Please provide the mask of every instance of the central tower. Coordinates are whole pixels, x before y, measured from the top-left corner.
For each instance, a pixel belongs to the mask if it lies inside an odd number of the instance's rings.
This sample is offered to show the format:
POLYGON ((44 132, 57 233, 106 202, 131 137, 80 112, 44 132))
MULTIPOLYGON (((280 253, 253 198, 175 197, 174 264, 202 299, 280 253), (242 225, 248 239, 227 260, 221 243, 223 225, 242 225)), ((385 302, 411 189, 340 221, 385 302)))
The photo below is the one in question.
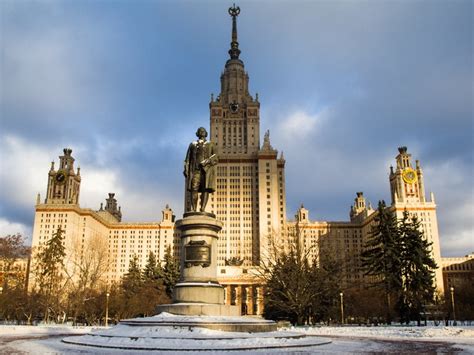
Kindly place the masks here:
POLYGON ((210 108, 210 116, 211 138, 216 143, 221 156, 225 155, 234 157, 238 155, 241 157, 255 157, 259 149, 259 114, 260 104, 258 101, 258 96, 252 97, 249 92, 249 77, 245 69, 243 61, 239 57, 241 52, 239 48, 239 44, 237 40, 237 17, 240 12, 240 8, 233 7, 228 10, 232 18, 232 36, 231 47, 229 50, 230 59, 227 60, 224 71, 221 75, 221 88, 220 93, 215 100, 211 97, 210 108))
MULTIPOLYGON (((210 111, 210 139, 215 142, 219 156, 217 172, 217 189, 211 201, 212 210, 224 225, 219 237, 218 252, 218 266, 240 266, 244 268, 259 264, 262 256, 268 248, 268 238, 280 232, 286 216, 284 172, 284 159, 277 156, 277 151, 272 148, 268 131, 265 135, 264 144, 260 147, 260 104, 257 93, 254 97, 249 93, 249 76, 241 59, 237 31, 237 18, 241 9, 234 6, 228 10, 232 20, 232 30, 229 57, 220 78, 220 92, 216 98, 211 94, 210 111)), ((221 267, 221 273, 225 273, 225 269, 221 267)), ((230 275, 219 275, 225 277, 230 275)))

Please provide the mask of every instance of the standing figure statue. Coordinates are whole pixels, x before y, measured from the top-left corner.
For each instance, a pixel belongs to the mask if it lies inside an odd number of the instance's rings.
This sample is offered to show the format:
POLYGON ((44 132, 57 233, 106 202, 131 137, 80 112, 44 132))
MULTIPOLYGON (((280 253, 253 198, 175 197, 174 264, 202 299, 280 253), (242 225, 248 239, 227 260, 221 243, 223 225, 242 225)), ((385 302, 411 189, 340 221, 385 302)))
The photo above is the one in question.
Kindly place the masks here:
POLYGON ((213 193, 216 188, 216 166, 218 162, 216 151, 212 142, 206 140, 207 132, 205 128, 199 127, 196 133, 198 140, 192 142, 189 146, 184 164, 184 175, 186 178, 186 188, 190 193, 191 197, 189 203, 186 204, 186 211, 197 211, 198 199, 200 193, 200 211, 204 212, 209 197, 209 193, 213 193))

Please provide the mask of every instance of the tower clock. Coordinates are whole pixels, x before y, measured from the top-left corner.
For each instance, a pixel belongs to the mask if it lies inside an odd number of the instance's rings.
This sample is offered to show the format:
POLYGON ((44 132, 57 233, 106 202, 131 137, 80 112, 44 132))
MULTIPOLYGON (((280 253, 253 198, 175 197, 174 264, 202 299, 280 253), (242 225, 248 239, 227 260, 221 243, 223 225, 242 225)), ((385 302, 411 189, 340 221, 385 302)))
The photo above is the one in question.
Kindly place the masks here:
POLYGON ((402 171, 402 177, 404 181, 408 184, 412 184, 416 182, 417 180, 417 176, 415 170, 410 167, 407 168, 402 171))

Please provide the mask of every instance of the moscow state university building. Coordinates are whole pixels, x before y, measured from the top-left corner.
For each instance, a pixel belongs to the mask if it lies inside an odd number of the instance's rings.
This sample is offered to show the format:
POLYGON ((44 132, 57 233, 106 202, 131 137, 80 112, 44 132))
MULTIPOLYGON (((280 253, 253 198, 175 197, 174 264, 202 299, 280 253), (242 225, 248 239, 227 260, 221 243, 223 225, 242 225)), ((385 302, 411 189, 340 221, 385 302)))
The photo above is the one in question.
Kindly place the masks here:
MULTIPOLYGON (((356 287, 362 283, 364 277, 359 254, 368 236, 377 212, 368 204, 362 192, 358 192, 350 209, 348 221, 312 221, 308 210, 302 205, 296 212, 295 219, 287 220, 285 183, 285 160, 271 144, 269 132, 260 131, 260 105, 258 94, 252 95, 249 91, 249 76, 241 59, 237 33, 237 15, 232 16, 232 33, 228 59, 220 78, 220 94, 211 96, 210 109, 210 133, 208 138, 217 146, 219 161, 217 169, 217 188, 206 208, 224 223, 218 242, 218 280, 225 288, 226 303, 240 305, 244 314, 261 314, 263 310, 263 292, 258 270, 259 266, 274 255, 275 250, 284 250, 297 244, 312 258, 321 259, 325 253, 331 253, 344 260, 345 270, 341 287, 356 287)), ((52 164, 47 175, 47 188, 45 200, 37 199, 33 234, 33 248, 43 245, 60 226, 64 230, 67 259, 66 267, 74 269, 87 252, 102 248, 107 258, 107 269, 103 276, 104 285, 118 282, 128 269, 130 260, 136 255, 143 268, 150 251, 162 260, 168 248, 179 257, 179 236, 174 227, 175 217, 169 205, 163 208, 161 221, 126 223, 122 222, 122 213, 113 192, 98 209, 83 208, 79 206, 80 183, 82 178, 87 179, 87 170, 82 173, 75 167, 71 149, 65 149, 57 167, 52 164)), ((439 267, 436 271, 436 286, 443 292, 439 239, 434 194, 427 200, 425 194, 423 173, 419 161, 413 162, 406 147, 400 147, 395 158, 395 166, 390 167, 388 184, 391 191, 391 202, 387 207, 400 218, 405 209, 418 216, 428 240, 432 242, 432 253, 439 267)), ((35 281, 31 273, 30 284, 35 281)))

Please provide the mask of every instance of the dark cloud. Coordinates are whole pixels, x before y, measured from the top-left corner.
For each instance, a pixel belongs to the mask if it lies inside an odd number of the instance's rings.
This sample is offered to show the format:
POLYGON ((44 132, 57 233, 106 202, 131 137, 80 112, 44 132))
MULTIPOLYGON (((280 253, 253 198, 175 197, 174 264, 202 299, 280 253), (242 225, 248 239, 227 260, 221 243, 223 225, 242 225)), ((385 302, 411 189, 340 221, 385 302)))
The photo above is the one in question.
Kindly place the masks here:
MULTIPOLYGON (((271 128, 273 145, 286 153, 289 216, 303 201, 314 219, 346 220, 355 191, 363 190, 373 204, 389 195, 387 173, 400 145, 405 145, 426 167, 426 183, 437 193, 439 204, 439 223, 444 255, 459 253, 463 247, 474 249, 472 242, 454 243, 455 235, 473 233, 472 218, 462 218, 458 225, 452 221, 456 205, 472 211, 474 204, 472 193, 473 170, 472 1, 424 1, 393 1, 321 2, 299 1, 260 2, 242 1, 238 22, 241 56, 249 72, 251 93, 259 92, 262 105, 262 131, 271 128), (462 177, 455 187, 445 182, 451 164, 462 177), (315 125, 309 130, 304 127, 288 135, 285 130, 292 121, 315 125)), ((2 13, 1 78, 2 94, 1 119, 2 155, 20 156, 9 137, 29 146, 33 153, 54 159, 65 145, 73 147, 86 180, 88 171, 98 181, 111 184, 122 193, 130 218, 157 216, 162 205, 169 201, 179 213, 182 199, 181 167, 182 155, 197 126, 208 125, 208 105, 210 93, 220 91, 219 77, 225 63, 230 39, 230 18, 227 13, 227 5, 214 2, 167 1, 153 2, 26 2, 4 1, 0 3, 2 13), (142 197, 151 201, 140 203, 142 197)), ((15 188, 0 190, 2 218, 29 225, 31 199, 15 196, 15 188)), ((45 190, 48 164, 37 163, 38 174, 25 190, 32 194, 45 190)), ((91 194, 83 196, 82 205, 93 207, 100 202, 91 194)), ((22 187, 22 183, 2 173, 3 185, 22 187)))

